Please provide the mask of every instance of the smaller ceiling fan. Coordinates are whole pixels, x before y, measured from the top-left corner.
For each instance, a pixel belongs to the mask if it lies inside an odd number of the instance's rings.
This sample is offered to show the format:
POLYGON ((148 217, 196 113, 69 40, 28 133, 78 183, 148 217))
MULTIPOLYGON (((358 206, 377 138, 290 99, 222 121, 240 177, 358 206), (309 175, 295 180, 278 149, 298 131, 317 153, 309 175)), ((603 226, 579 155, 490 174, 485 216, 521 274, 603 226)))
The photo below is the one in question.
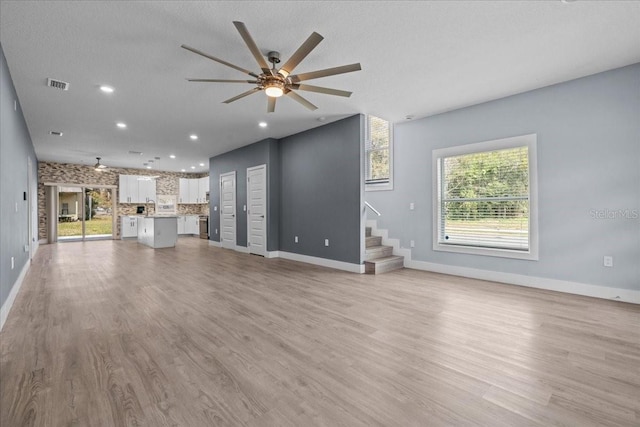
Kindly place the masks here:
POLYGON ((100 172, 106 170, 108 167, 105 165, 100 163, 101 157, 96 157, 97 161, 97 162, 94 166, 94 170, 100 172))
POLYGON ((258 74, 183 44, 181 47, 192 52, 242 72, 254 78, 253 80, 200 79, 192 78, 186 79, 191 82, 242 83, 256 84, 256 87, 224 101, 227 104, 257 92, 264 91, 268 98, 267 112, 274 112, 277 98, 285 95, 311 110, 317 110, 316 106, 295 92, 297 90, 313 92, 345 97, 349 97, 353 92, 309 85, 299 83, 303 81, 361 70, 361 65, 357 63, 294 75, 290 75, 294 69, 324 38, 314 31, 307 39, 293 54, 280 69, 276 69, 276 64, 280 63, 280 54, 276 51, 268 52, 267 57, 273 66, 270 68, 243 22, 234 21, 233 23, 256 60, 262 72, 258 74))

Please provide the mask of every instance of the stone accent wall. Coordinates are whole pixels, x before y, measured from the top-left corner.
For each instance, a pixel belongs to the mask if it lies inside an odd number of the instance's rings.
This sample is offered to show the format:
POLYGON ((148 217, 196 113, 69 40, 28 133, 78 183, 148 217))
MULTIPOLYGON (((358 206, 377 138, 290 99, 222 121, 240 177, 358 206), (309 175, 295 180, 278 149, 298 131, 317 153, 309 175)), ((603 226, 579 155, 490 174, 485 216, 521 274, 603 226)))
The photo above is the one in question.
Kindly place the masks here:
MULTIPOLYGON (((198 178, 209 175, 205 173, 185 173, 140 169, 116 168, 109 168, 101 172, 96 172, 92 166, 49 162, 38 162, 38 217, 39 239, 47 239, 47 225, 45 191, 44 183, 58 183, 78 185, 89 187, 93 185, 119 185, 119 175, 159 176, 156 180, 156 195, 179 195, 179 178, 198 178)), ((209 204, 177 204, 177 215, 186 215, 190 214, 209 215, 209 204)), ((125 204, 117 203, 117 229, 115 233, 118 238, 120 234, 120 215, 136 215, 136 207, 140 204, 125 204)), ((112 196, 118 201, 118 189, 116 188, 112 196)))

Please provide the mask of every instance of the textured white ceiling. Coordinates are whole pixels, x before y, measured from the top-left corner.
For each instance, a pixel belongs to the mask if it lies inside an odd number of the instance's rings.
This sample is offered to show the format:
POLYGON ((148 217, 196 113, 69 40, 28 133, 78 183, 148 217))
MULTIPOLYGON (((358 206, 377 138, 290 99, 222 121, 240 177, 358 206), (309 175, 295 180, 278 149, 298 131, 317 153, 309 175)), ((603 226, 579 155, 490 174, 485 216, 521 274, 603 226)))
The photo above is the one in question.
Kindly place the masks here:
POLYGON ((0 2, 0 38, 39 160, 92 164, 98 155, 106 165, 141 168, 142 162, 159 155, 158 169, 167 170, 191 169, 210 157, 268 137, 279 138, 357 113, 371 113, 401 123, 407 115, 423 117, 627 65, 640 61, 640 2, 579 1, 566 4, 560 1, 436 1, 432 2, 366 1, 229 2, 183 1, 5 1, 0 2), (326 38, 297 68, 296 73, 361 62, 363 71, 309 81, 310 84, 354 91, 349 99, 313 93, 302 94, 320 108, 312 113, 290 99, 280 99, 275 113, 266 114, 266 96, 261 92, 228 105, 220 102, 252 87, 242 85, 186 82, 186 77, 244 79, 244 74, 179 48, 184 43, 256 72, 258 67, 233 25, 232 20, 244 21, 261 51, 278 50, 285 61, 314 30, 326 38), (67 93, 46 86, 48 76, 71 83, 67 93), (97 89, 102 83, 114 86, 117 92, 107 96, 97 89), (125 131, 115 127, 117 120, 129 124, 125 131), (65 132, 62 137, 48 135, 51 129, 65 132), (198 142, 189 141, 190 132, 200 135, 198 142), (259 128, 257 122, 264 120, 270 124, 266 129, 259 128), (127 154, 129 150, 145 152, 143 156, 127 154))

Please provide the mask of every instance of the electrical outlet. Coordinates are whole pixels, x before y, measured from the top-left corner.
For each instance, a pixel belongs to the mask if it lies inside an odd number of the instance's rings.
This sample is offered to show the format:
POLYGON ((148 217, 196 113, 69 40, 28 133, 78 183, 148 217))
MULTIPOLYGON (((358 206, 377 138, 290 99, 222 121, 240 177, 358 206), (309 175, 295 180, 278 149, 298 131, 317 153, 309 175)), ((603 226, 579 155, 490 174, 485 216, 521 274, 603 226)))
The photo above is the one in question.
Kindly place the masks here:
POLYGON ((410 247, 413 248, 415 247, 415 242, 416 241, 412 240, 410 242, 410 247))
POLYGON ((327 246, 328 248, 329 244, 329 239, 325 239, 325 246, 327 246))
POLYGON ((613 267, 613 257, 611 256, 604 256, 603 261, 604 266, 607 267, 613 267))
POLYGON ((218 209, 217 205, 215 206, 214 207, 214 211, 217 211, 218 209))
POLYGON ((297 243, 298 243, 298 236, 294 236, 294 242, 297 243))
POLYGON ((24 245, 24 252, 29 252, 29 245, 24 245))
POLYGON ((247 211, 247 206, 245 205, 243 205, 243 210, 246 211, 247 211))
POLYGON ((13 270, 15 266, 15 258, 13 257, 11 257, 11 269, 13 270))
POLYGON ((218 232, 218 229, 215 229, 215 233, 217 236, 218 232))
POLYGON ((409 205, 410 210, 414 210, 415 206, 413 202, 412 201, 409 205))

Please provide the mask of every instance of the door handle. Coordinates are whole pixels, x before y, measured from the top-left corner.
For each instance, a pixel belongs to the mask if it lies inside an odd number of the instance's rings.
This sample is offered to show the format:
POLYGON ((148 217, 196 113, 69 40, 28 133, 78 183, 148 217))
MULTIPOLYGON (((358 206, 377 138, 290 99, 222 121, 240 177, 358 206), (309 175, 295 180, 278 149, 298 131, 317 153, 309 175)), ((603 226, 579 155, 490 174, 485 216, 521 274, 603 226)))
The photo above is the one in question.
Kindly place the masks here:
POLYGON ((266 217, 263 215, 259 216, 264 219, 266 217))
POLYGON ((233 217, 235 217, 235 214, 230 215, 233 217))

